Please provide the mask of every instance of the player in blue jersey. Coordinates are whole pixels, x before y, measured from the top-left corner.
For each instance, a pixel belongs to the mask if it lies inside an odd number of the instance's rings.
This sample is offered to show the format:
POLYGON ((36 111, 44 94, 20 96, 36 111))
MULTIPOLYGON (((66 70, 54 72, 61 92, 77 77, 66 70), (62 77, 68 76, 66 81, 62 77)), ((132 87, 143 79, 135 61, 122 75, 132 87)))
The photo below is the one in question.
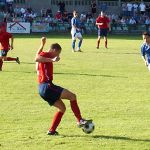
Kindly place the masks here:
POLYGON ((72 42, 72 48, 73 52, 81 52, 81 47, 83 38, 82 37, 80 25, 80 22, 78 18, 78 13, 75 11, 73 11, 73 18, 71 20, 71 25, 72 29, 71 27, 72 42), (77 51, 75 49, 75 45, 77 37, 79 40, 77 51))
POLYGON ((141 54, 146 66, 147 66, 149 71, 150 71, 150 33, 146 32, 144 32, 142 36, 143 36, 144 43, 142 44, 141 49, 141 54))

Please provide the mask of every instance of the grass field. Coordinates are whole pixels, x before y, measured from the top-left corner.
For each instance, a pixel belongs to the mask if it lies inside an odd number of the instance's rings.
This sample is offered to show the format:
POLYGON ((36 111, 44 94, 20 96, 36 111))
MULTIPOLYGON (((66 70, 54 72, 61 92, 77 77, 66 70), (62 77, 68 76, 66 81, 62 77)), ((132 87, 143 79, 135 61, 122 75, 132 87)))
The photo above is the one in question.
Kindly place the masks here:
POLYGON ((104 49, 104 41, 102 40, 100 50, 95 49, 96 36, 84 37, 84 41, 82 47, 83 53, 71 53, 71 42, 70 35, 63 36, 47 36, 46 50, 49 46, 52 42, 59 42, 62 46, 63 50, 61 56, 61 62, 55 63, 54 74, 54 83, 67 88, 73 91, 77 94, 79 103, 82 113, 85 118, 93 119, 96 128, 92 134, 84 134, 80 129, 76 127, 76 121, 71 111, 68 101, 64 101, 67 107, 67 110, 58 129, 60 136, 51 137, 46 134, 54 114, 56 110, 52 107, 51 107, 39 97, 37 87, 37 76, 36 76, 34 59, 36 51, 39 46, 41 35, 19 35, 21 36, 16 35, 15 41, 14 50, 9 53, 9 56, 19 56, 21 61, 20 65, 15 63, 7 62, 4 63, 3 71, 0 74, 0 150, 150 150, 150 94, 149 90, 150 86, 150 75, 141 58, 140 53, 141 37, 129 36, 110 36, 108 45, 109 49, 104 49))

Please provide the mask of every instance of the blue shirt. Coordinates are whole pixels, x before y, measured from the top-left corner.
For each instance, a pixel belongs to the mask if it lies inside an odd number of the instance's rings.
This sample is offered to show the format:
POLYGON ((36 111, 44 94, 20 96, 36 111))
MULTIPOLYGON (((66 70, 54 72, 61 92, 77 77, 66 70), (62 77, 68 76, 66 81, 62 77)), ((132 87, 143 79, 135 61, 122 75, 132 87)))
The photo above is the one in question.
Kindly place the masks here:
POLYGON ((74 26, 74 25, 78 28, 80 28, 80 22, 78 18, 73 17, 71 20, 71 22, 72 30, 77 33, 82 31, 78 30, 77 31, 75 27, 74 26))
POLYGON ((141 55, 145 57, 146 55, 148 63, 150 63, 150 45, 146 44, 148 43, 143 43, 141 47, 141 55))

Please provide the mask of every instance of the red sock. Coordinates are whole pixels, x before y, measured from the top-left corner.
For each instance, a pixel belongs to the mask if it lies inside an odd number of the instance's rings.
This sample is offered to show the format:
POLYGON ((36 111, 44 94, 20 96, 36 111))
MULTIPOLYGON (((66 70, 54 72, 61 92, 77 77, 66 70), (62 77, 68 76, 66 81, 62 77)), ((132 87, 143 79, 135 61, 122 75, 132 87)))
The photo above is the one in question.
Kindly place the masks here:
POLYGON ((105 42, 105 46, 107 49, 107 39, 105 42))
POLYGON ((2 70, 3 62, 2 58, 1 60, 0 58, 0 70, 2 70))
POLYGON ((99 48, 100 40, 98 40, 97 43, 97 48, 99 48))
POLYGON ((59 111, 55 113, 51 126, 49 129, 49 131, 50 131, 54 132, 58 126, 64 113, 63 113, 59 111))
POLYGON ((7 61, 16 61, 16 58, 8 57, 6 57, 7 61))
POLYGON ((79 108, 76 100, 72 101, 70 101, 71 108, 74 114, 77 119, 78 123, 82 118, 81 116, 80 109, 79 108))

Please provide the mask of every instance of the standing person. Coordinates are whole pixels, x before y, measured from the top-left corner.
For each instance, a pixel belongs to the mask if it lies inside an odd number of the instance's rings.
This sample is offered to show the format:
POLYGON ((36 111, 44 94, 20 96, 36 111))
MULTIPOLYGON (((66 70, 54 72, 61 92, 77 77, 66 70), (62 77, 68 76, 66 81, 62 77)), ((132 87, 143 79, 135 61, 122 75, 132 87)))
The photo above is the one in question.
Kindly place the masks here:
POLYGON ((101 12, 101 13, 96 20, 96 24, 98 27, 98 34, 97 47, 95 48, 99 49, 100 42, 101 36, 104 36, 105 44, 105 48, 107 48, 107 37, 108 31, 110 27, 110 22, 109 18, 105 16, 104 12, 101 12))
POLYGON ((20 64, 19 57, 14 58, 10 57, 7 57, 7 54, 9 50, 13 50, 13 43, 14 39, 12 34, 5 31, 5 27, 3 26, 1 26, 0 29, 0 71, 2 71, 3 61, 3 60, 6 61, 15 61, 19 64, 20 64), (10 44, 9 42, 10 40, 10 44))
POLYGON ((73 18, 71 20, 71 25, 72 29, 71 27, 72 42, 72 51, 75 52, 82 52, 81 49, 82 42, 83 40, 81 32, 80 23, 79 18, 78 20, 78 15, 77 11, 73 11, 73 18), (77 37, 79 40, 77 51, 75 49, 75 45, 77 37))
POLYGON ((144 41, 141 47, 141 51, 142 59, 143 59, 146 66, 147 66, 149 71, 150 71, 150 33, 146 32, 144 32, 142 36, 143 37, 143 41, 144 41))
POLYGON ((46 42, 46 38, 44 36, 41 40, 41 44, 38 50, 36 55, 35 60, 37 63, 37 70, 39 86, 39 93, 42 98, 46 101, 47 101, 50 106, 53 106, 59 110, 55 113, 55 114, 50 127, 47 134, 50 135, 58 135, 58 133, 56 130, 66 110, 66 108, 64 102, 63 103, 62 99, 66 99, 70 101, 70 105, 73 112, 77 120, 77 123, 78 127, 81 127, 87 123, 93 121, 91 120, 86 120, 82 118, 80 110, 77 102, 77 98, 75 94, 66 89, 59 86, 53 84, 53 62, 57 62, 60 60, 61 46, 57 43, 52 44, 49 49, 48 52, 43 52, 43 49, 46 42))
POLYGON ((97 1, 93 0, 91 2, 91 12, 93 17, 95 17, 96 11, 96 5, 97 7, 96 2, 97 1))

